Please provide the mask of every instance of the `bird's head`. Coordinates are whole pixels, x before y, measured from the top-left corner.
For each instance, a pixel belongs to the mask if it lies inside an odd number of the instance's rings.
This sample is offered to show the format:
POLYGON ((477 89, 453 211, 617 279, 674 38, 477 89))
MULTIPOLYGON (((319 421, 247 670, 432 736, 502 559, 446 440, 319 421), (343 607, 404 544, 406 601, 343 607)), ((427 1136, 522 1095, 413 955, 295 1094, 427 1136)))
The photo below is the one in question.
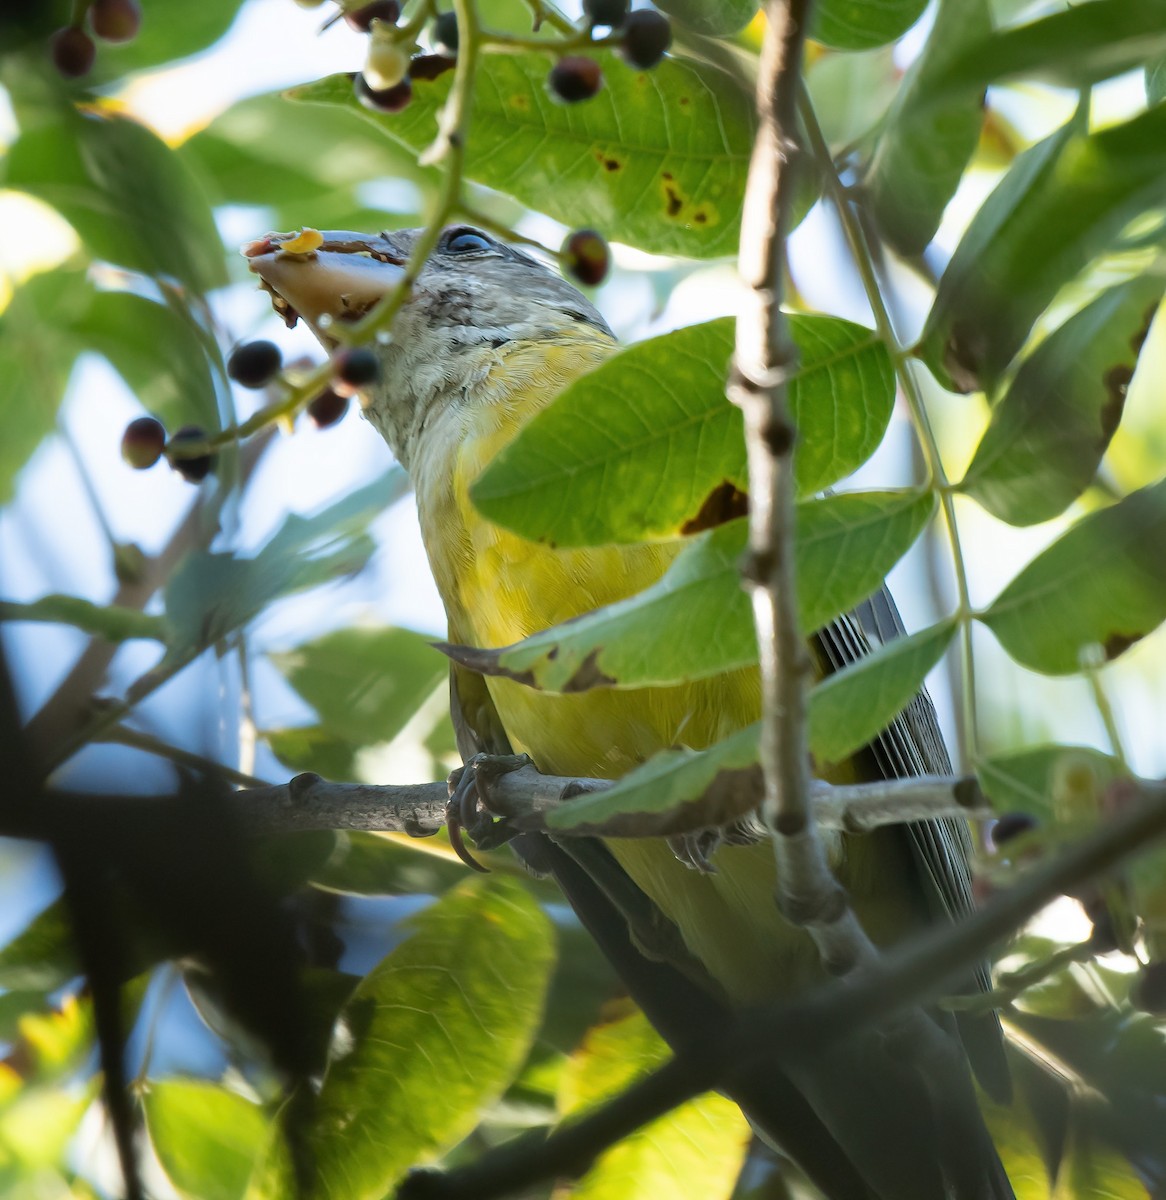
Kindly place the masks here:
MULTIPOLYGON (((475 383, 513 347, 572 335, 613 337, 599 312, 579 291, 528 254, 468 225, 446 228, 415 283, 410 298, 394 321, 390 339, 376 344, 382 363, 382 377, 371 393, 368 414, 406 466, 414 441, 433 413, 452 400, 472 398, 475 383)), ((329 350, 336 345, 335 324, 359 319, 401 280, 421 230, 411 229, 370 235, 331 230, 308 238, 301 234, 270 234, 242 248, 252 270, 272 296, 274 308, 291 327, 301 317, 329 350)))

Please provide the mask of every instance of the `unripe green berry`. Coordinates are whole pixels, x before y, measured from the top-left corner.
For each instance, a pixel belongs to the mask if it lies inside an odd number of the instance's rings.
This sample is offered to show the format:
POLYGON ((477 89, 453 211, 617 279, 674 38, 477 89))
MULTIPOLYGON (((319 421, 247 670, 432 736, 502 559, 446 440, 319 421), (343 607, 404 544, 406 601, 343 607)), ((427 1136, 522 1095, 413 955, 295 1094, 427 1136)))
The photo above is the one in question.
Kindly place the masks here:
POLYGON ((623 25, 622 55, 629 65, 642 69, 648 69, 654 66, 661 60, 671 44, 672 36, 670 23, 663 15, 652 9, 640 9, 629 13, 623 25))
POLYGON ((407 76, 409 65, 409 56, 399 44, 389 38, 379 37, 374 33, 370 41, 363 75, 370 89, 376 92, 386 91, 395 87, 407 76))
POLYGON ((227 361, 227 372, 229 377, 245 387, 256 389, 266 386, 282 367, 282 356, 278 346, 266 339, 239 344, 230 354, 227 361))
POLYGON ((599 64, 590 58, 579 56, 567 56, 559 60, 552 68, 547 77, 547 86, 553 97, 567 103, 575 103, 592 98, 603 87, 603 74, 599 64))
POLYGON ((135 469, 147 469, 157 463, 162 456, 166 443, 166 433, 161 423, 154 418, 146 416, 131 421, 124 431, 121 444, 121 453, 124 461, 135 469))
POLYGON ((565 240, 561 251, 563 267, 566 273, 587 286, 597 286, 606 276, 610 267, 610 252, 606 242, 600 234, 593 230, 583 229, 572 232, 565 240))

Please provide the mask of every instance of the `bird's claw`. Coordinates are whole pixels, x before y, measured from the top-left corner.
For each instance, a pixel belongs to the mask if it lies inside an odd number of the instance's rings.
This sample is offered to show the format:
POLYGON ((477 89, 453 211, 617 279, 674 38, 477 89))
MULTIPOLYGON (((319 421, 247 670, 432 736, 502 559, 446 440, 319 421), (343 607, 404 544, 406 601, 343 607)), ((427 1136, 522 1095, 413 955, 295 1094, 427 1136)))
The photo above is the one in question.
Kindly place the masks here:
POLYGON ((495 849, 513 838, 519 832, 510 828, 506 817, 495 817, 488 809, 488 795, 490 784, 501 775, 520 769, 532 762, 528 755, 498 755, 478 754, 448 777, 449 797, 446 808, 446 825, 451 846, 462 861, 477 872, 488 873, 489 869, 475 859, 466 846, 462 833, 467 833, 479 849, 495 849))

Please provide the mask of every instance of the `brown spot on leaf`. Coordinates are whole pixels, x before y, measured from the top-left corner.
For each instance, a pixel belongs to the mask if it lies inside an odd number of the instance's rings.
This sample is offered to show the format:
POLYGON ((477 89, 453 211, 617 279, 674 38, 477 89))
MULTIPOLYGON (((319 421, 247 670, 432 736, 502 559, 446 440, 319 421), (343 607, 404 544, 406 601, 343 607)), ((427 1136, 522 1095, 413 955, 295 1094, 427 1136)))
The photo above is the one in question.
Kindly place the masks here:
POLYGON ((520 93, 510 97, 509 101, 510 107, 522 111, 527 111, 530 107, 529 97, 520 93))
POLYGON ((1116 658, 1126 650, 1144 637, 1143 633, 1125 634, 1115 632, 1106 639, 1103 645, 1103 649, 1106 661, 1111 661, 1116 658))
POLYGON ((681 106, 688 106, 691 102, 689 97, 685 96, 680 96, 677 103, 681 106))
POLYGON ((433 642, 434 648, 444 654, 454 662, 480 675, 507 678, 532 688, 539 688, 532 670, 514 671, 501 664, 501 657, 509 647, 498 649, 483 649, 462 645, 443 642, 433 642))
POLYGON ((691 535, 720 525, 748 514, 748 496, 729 481, 725 480, 709 492, 696 515, 681 525, 680 532, 685 535, 691 535))
POLYGON ((564 693, 575 693, 589 690, 596 687, 613 686, 617 683, 616 679, 604 673, 598 666, 599 647, 591 651, 562 689, 564 693))
POLYGON ((666 171, 662 173, 662 178, 666 181, 671 181, 674 179, 674 175, 670 172, 666 171))
POLYGON ((612 158, 607 158, 603 164, 605 169, 610 172, 613 172, 621 169, 622 164, 616 159, 612 158))
POLYGON ((693 215, 693 220, 698 224, 705 224, 708 220, 708 216, 706 212, 702 211, 698 211, 693 215))
POLYGON ((679 193, 671 185, 666 185, 664 190, 666 198, 667 214, 674 217, 680 212, 683 207, 683 200, 679 193))
POLYGON ((1102 449, 1108 446, 1119 424, 1123 411, 1129 383, 1132 378, 1133 372, 1127 365, 1121 364, 1109 369, 1103 377, 1107 397, 1100 410, 1101 440, 1100 445, 1102 449))

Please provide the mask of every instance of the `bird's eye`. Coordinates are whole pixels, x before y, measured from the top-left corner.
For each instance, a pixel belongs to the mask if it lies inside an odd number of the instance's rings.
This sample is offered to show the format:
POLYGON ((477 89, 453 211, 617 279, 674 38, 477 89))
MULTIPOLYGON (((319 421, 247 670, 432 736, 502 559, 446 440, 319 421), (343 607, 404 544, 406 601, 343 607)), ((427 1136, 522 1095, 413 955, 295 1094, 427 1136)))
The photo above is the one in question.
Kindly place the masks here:
POLYGON ((445 244, 445 250, 450 253, 470 253, 486 251, 492 248, 492 244, 486 236, 472 229, 454 230, 447 238, 445 244))

